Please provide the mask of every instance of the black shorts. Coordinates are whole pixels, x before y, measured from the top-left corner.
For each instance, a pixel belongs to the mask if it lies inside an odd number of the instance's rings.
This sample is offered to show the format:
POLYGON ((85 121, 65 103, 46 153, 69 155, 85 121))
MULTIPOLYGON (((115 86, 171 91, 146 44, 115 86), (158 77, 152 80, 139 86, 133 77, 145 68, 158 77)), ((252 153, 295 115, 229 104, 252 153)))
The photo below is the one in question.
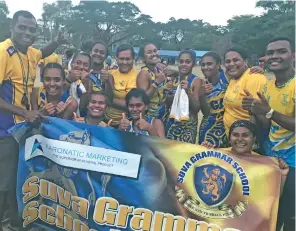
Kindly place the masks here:
POLYGON ((286 179, 286 180, 283 191, 280 201, 279 207, 278 218, 277 230, 281 230, 280 229, 284 223, 284 231, 294 231, 295 229, 295 168, 291 167, 290 167, 288 175, 286 179))
POLYGON ((17 141, 12 137, 0 137, 0 191, 5 192, 3 191, 8 191, 12 190, 16 188, 17 171, 18 159, 19 151, 19 147, 17 141))

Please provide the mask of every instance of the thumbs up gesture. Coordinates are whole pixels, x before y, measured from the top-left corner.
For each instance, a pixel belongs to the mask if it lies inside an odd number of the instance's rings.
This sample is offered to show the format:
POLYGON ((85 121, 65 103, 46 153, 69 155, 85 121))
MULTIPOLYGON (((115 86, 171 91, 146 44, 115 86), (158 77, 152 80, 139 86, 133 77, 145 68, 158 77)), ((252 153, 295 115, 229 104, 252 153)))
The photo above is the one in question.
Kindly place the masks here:
POLYGON ((163 73, 164 72, 158 69, 155 69, 154 73, 155 75, 155 80, 156 84, 159 84, 165 81, 165 74, 163 73))
POLYGON ((212 91, 213 87, 212 83, 211 83, 207 80, 206 79, 203 85, 205 93, 206 94, 210 94, 212 91))
POLYGON ((64 112, 68 106, 72 101, 71 99, 65 102, 65 103, 61 101, 56 105, 56 108, 57 114, 60 114, 64 112))
POLYGON ((102 121, 98 124, 99 126, 104 127, 111 127, 111 124, 113 120, 111 119, 107 122, 109 123, 106 123, 102 121))
POLYGON ((78 117, 76 113, 74 111, 73 114, 73 121, 77 122, 84 123, 84 118, 82 117, 78 117))
POLYGON ((124 113, 122 113, 122 119, 120 120, 119 129, 120 130, 125 131, 130 125, 130 121, 126 118, 126 114, 124 113))
POLYGON ((101 73, 100 71, 102 82, 108 82, 109 79, 111 75, 108 70, 108 67, 105 67, 102 71, 101 69, 101 73))
POLYGON ((47 116, 54 115, 56 112, 56 106, 51 103, 46 103, 45 100, 41 99, 41 102, 44 106, 41 110, 42 115, 47 116))
POLYGON ((252 104, 251 107, 251 112, 256 115, 266 115, 271 109, 267 100, 260 92, 257 92, 259 99, 255 99, 252 104))
POLYGON ((147 121, 143 119, 142 114, 141 112, 140 114, 140 119, 136 122, 135 127, 136 125, 137 129, 145 131, 147 131, 151 130, 151 126, 153 126, 147 122, 147 121))
POLYGON ((251 111, 251 107, 254 100, 255 100, 253 96, 251 94, 247 89, 244 89, 244 91, 246 95, 245 97, 244 95, 242 102, 242 106, 244 110, 251 111))

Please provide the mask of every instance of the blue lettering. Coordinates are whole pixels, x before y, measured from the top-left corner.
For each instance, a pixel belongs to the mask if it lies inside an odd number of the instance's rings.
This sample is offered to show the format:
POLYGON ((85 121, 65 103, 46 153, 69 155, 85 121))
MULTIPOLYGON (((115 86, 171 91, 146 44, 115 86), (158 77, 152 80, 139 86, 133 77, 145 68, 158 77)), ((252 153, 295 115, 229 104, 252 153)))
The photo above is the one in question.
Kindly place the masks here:
POLYGON ((200 160, 201 159, 201 155, 199 153, 195 155, 196 159, 196 161, 200 160))
POLYGON ((207 153, 206 152, 202 152, 202 158, 201 156, 202 159, 207 157, 207 153))
POLYGON ((226 156, 227 157, 224 153, 221 158, 223 160, 226 162, 227 162, 226 156))
POLYGON ((214 157, 214 151, 207 151, 208 157, 214 157))
POLYGON ((190 159, 190 161, 194 164, 197 160, 195 156, 192 156, 190 159))
POLYGON ((214 157, 219 158, 221 158, 221 153, 219 152, 215 152, 214 157))
POLYGON ((236 168, 240 165, 236 162, 231 166, 235 169, 238 169, 236 168))

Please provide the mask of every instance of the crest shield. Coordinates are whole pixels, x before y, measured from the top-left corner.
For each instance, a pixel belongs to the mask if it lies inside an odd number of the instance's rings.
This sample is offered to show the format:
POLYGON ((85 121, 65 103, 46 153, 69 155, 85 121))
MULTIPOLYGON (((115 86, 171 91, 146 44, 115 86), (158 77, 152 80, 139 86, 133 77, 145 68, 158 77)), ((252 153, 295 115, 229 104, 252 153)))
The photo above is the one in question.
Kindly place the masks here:
POLYGON ((229 172, 221 166, 208 164, 206 165, 199 166, 195 168, 194 177, 194 181, 196 191, 199 197, 203 203, 210 207, 217 206, 225 201, 229 195, 232 189, 234 181, 234 174, 229 172))

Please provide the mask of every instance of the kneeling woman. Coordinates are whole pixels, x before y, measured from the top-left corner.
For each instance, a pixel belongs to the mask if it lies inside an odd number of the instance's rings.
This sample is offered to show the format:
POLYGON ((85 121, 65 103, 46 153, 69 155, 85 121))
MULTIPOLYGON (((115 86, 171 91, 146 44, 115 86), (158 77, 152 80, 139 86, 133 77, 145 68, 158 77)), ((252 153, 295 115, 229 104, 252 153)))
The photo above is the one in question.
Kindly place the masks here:
POLYGON ((31 102, 32 110, 41 110, 43 115, 48 116, 52 116, 70 120, 73 116, 73 112, 75 112, 78 108, 78 104, 76 100, 70 96, 68 92, 64 90, 65 82, 65 73, 63 68, 60 64, 56 63, 48 63, 44 68, 42 73, 42 77, 44 82, 44 86, 39 88, 34 88, 32 93, 31 102))
POLYGON ((146 112, 148 109, 149 101, 148 97, 143 89, 138 89, 134 88, 127 94, 125 98, 126 102, 126 106, 128 110, 128 120, 124 112, 122 116, 119 127, 119 130, 131 132, 138 134, 156 136, 164 139, 164 127, 162 121, 158 119, 156 119, 146 116, 146 112))
POLYGON ((84 117, 77 117, 76 113, 74 113, 74 121, 93 125, 97 125, 105 127, 109 127, 112 120, 107 121, 105 117, 105 114, 107 109, 110 104, 110 102, 106 94, 102 92, 92 92, 90 96, 90 98, 89 102, 87 106, 87 115, 84 117))
MULTIPOLYGON (((219 150, 224 150, 228 151, 232 154, 241 156, 244 155, 242 156, 260 155, 257 153, 252 151, 252 148, 255 142, 256 131, 256 127, 252 122, 245 120, 238 120, 231 125, 229 131, 229 141, 232 147, 228 148, 222 148, 219 150)), ((281 192, 282 192, 287 175, 288 175, 289 167, 282 159, 278 159, 279 167, 281 171, 281 192)), ((206 147, 208 148, 212 148, 215 146, 206 141, 201 144, 201 145, 206 147)), ((265 157, 268 158, 270 157, 265 157)))

